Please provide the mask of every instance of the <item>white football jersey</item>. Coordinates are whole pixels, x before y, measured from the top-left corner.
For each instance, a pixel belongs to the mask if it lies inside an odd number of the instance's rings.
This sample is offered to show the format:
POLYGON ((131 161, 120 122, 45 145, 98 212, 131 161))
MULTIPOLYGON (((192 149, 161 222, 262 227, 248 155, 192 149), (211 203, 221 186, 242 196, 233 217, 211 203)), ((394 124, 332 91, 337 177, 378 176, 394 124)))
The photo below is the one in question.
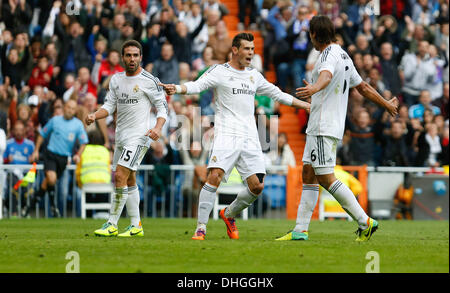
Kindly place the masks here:
POLYGON ((254 115, 255 109, 255 94, 267 96, 275 100, 291 106, 293 97, 285 93, 264 78, 256 69, 248 68, 241 70, 234 69, 227 63, 214 65, 209 69, 196 81, 185 83, 188 95, 198 93, 207 89, 214 89, 214 93, 216 109, 214 125, 215 134, 227 135, 252 138, 258 140, 258 134, 254 115))
POLYGON ((123 146, 129 144, 135 144, 149 146, 151 139, 144 134, 155 125, 150 125, 150 111, 153 103, 157 110, 157 117, 161 117, 167 120, 168 108, 164 90, 158 85, 159 80, 143 69, 138 75, 132 76, 127 76, 125 72, 117 73, 112 76, 109 85, 109 90, 106 96, 104 105, 102 106, 111 116, 117 109, 116 134, 116 144, 123 146))
POLYGON ((361 78, 347 53, 338 44, 332 44, 321 52, 315 64, 312 74, 312 83, 316 82, 320 73, 325 70, 331 72, 332 78, 328 86, 316 93, 311 98, 311 108, 306 133, 310 135, 321 136, 329 136, 342 139, 345 127, 345 121, 348 103, 349 89, 358 85, 362 82, 361 78))

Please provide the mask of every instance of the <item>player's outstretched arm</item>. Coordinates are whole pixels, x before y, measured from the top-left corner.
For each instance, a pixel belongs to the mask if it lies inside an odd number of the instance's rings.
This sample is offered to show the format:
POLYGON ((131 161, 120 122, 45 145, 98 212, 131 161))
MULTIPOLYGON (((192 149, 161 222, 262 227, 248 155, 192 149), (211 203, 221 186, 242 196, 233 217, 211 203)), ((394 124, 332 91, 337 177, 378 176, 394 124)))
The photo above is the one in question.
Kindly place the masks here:
POLYGON ((95 112, 87 115, 87 116, 85 119, 86 124, 89 125, 94 122, 98 119, 102 119, 107 117, 109 114, 107 110, 103 108, 100 108, 95 112))
POLYGON ((298 100, 300 99, 293 98, 292 103, 292 107, 300 109, 303 109, 306 110, 309 114, 310 110, 310 103, 304 101, 298 100))
POLYGON ((160 83, 157 85, 163 87, 163 88, 168 95, 179 94, 186 94, 187 90, 186 86, 184 85, 167 84, 160 83))
POLYGON ((282 104, 309 111, 310 107, 310 104, 304 101, 299 100, 289 94, 284 92, 279 88, 268 81, 260 74, 259 74, 257 91, 257 95, 263 95, 268 97, 282 104))
POLYGON ((221 74, 221 70, 218 70, 219 66, 217 65, 213 65, 203 74, 196 80, 187 82, 183 85, 167 84, 159 83, 158 85, 162 87, 168 95, 179 94, 197 94, 207 89, 211 89, 216 87, 220 82, 222 77, 221 74))
POLYGON ((370 100, 376 104, 386 109, 390 115, 395 116, 398 114, 398 110, 399 102, 397 98, 395 97, 388 101, 383 98, 371 85, 364 81, 355 87, 361 95, 370 100))

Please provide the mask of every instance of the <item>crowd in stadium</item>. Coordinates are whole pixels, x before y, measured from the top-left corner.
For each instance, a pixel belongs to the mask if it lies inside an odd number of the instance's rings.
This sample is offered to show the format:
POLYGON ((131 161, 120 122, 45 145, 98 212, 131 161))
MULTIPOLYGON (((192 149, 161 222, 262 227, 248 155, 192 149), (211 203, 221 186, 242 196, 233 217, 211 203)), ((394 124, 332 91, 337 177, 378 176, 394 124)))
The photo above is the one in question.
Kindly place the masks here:
MULTIPOLYGON (((2 0, 0 14, 0 145, 5 164, 29 164, 37 132, 51 117, 62 114, 64 102, 74 98, 78 104, 77 116, 81 121, 103 103, 111 75, 124 70, 121 63, 121 46, 127 40, 134 39, 141 42, 143 49, 143 67, 163 82, 179 84, 198 78, 210 65, 227 62, 231 48, 231 40, 223 17, 229 13, 227 6, 219 0, 87 0, 70 2, 46 0, 2 0), (15 154, 9 151, 16 145, 15 154)), ((293 94, 296 88, 303 86, 303 79, 310 80, 312 70, 319 53, 313 49, 308 33, 309 18, 317 14, 327 14, 335 24, 338 37, 337 42, 349 53, 360 75, 387 99, 397 95, 401 103, 398 117, 392 118, 379 107, 365 99, 355 90, 350 92, 346 133, 338 151, 338 163, 343 165, 422 166, 436 167, 449 164, 449 65, 449 43, 448 0, 379 0, 379 16, 366 0, 239 0, 240 12, 237 30, 258 31, 264 38, 264 56, 254 56, 253 66, 263 73, 272 68, 276 70, 277 84, 282 90, 293 94)), ((200 141, 190 140, 190 151, 178 149, 176 132, 181 114, 191 122, 184 131, 193 132, 194 121, 200 121, 203 133, 208 137, 211 133, 214 111, 214 93, 207 91, 199 95, 167 97, 170 111, 161 140, 153 143, 142 164, 206 164, 208 150, 200 148, 200 141)), ((296 164, 285 135, 279 135, 279 149, 267 153, 268 165, 296 164)), ((105 139, 105 146, 112 151, 114 146, 114 119, 110 117, 86 127, 87 132, 98 129, 105 139)), ((279 105, 263 97, 256 97, 255 114, 279 115, 279 105)))

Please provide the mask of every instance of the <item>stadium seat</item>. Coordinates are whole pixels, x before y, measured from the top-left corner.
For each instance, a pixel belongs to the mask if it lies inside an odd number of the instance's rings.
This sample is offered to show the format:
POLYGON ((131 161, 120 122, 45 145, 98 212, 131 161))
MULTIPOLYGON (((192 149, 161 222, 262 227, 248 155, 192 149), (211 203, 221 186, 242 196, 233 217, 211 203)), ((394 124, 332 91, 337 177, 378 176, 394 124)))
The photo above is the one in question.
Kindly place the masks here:
POLYGON ((264 180, 264 193, 267 194, 270 200, 270 207, 273 208, 286 207, 286 175, 268 174, 264 180))
POLYGON ((239 10, 239 5, 238 1, 233 1, 229 0, 227 1, 223 1, 223 4, 227 7, 229 11, 229 15, 238 16, 239 10))
POLYGON ((272 83, 276 83, 277 78, 276 77, 276 72, 274 71, 266 71, 265 74, 266 79, 270 82, 272 83))
POLYGON ((86 218, 86 210, 109 210, 111 206, 111 195, 114 189, 112 184, 94 183, 90 183, 92 184, 87 184, 83 185, 82 189, 81 198, 81 218, 84 219, 86 218), (93 194, 91 193, 100 194, 109 194, 109 201, 102 203, 86 203, 86 194, 93 194))
POLYGON ((350 215, 349 215, 344 211, 340 205, 328 191, 321 189, 321 192, 319 200, 319 221, 323 221, 327 218, 347 218, 349 222, 353 220, 350 215))
POLYGON ((239 22, 239 21, 238 17, 231 15, 227 15, 223 17, 224 22, 225 21, 228 31, 235 31, 237 30, 237 26, 239 22))

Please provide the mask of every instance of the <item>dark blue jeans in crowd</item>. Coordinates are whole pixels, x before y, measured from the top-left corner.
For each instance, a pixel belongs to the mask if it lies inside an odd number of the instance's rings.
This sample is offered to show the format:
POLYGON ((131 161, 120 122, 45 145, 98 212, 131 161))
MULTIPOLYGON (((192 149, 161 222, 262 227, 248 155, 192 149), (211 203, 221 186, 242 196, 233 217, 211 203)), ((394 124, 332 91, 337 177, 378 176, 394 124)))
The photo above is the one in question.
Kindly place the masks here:
POLYGON ((305 77, 305 72, 306 60, 297 58, 299 59, 295 59, 290 63, 284 63, 286 62, 280 63, 277 67, 277 76, 278 84, 281 89, 285 90, 288 84, 289 77, 292 77, 292 84, 294 92, 296 88, 304 86, 303 81, 305 77))
POLYGON ((250 24, 252 23, 256 23, 257 11, 256 1, 254 0, 239 0, 239 16, 238 14, 239 20, 240 22, 245 23, 245 20, 247 5, 250 6, 250 24))

